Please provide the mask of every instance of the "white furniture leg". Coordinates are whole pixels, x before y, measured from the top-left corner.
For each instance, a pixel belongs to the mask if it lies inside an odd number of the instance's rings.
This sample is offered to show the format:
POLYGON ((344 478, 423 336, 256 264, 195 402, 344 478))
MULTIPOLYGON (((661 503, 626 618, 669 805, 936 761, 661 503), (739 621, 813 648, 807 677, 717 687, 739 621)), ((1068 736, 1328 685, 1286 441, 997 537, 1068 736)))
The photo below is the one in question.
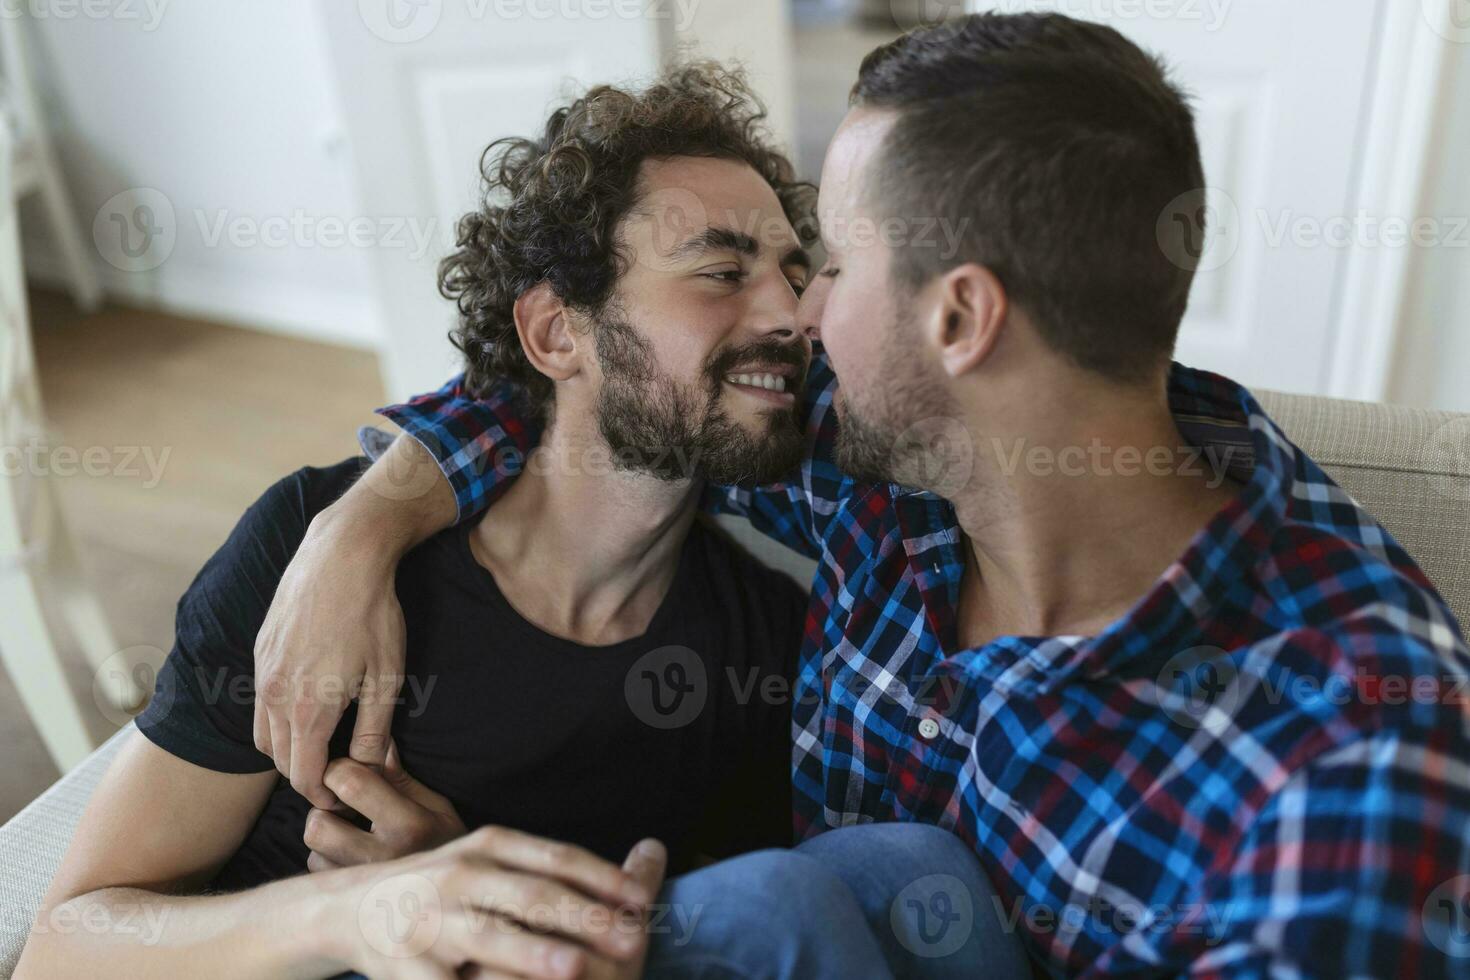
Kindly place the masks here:
POLYGON ((0 17, 0 75, 18 126, 13 138, 17 158, 13 182, 7 192, 18 195, 39 189, 54 241, 60 250, 67 280, 73 299, 82 310, 90 312, 100 308, 102 296, 101 284, 73 204, 67 190, 32 86, 21 33, 23 25, 15 16, 0 17))
POLYGON ((43 614, 35 584, 24 564, 15 563, 0 571, 0 607, 4 612, 0 619, 0 657, 49 753, 61 771, 66 772, 89 754, 95 747, 77 701, 65 675, 65 671, 43 614))
MULTIPOLYGON (((66 671, 41 602, 42 583, 50 570, 61 571, 57 603, 76 636, 83 641, 95 666, 110 657, 115 646, 95 599, 87 591, 55 492, 45 473, 28 473, 21 453, 4 453, 0 475, 0 657, 46 747, 61 770, 67 771, 95 748, 86 722, 87 702, 78 698, 68 683, 66 671)), ((32 348, 14 196, 11 187, 13 145, 7 120, 0 116, 0 447, 18 447, 44 423, 32 348)), ((125 700, 130 695, 125 684, 116 700, 125 700)), ((115 679, 107 691, 118 691, 115 679)))

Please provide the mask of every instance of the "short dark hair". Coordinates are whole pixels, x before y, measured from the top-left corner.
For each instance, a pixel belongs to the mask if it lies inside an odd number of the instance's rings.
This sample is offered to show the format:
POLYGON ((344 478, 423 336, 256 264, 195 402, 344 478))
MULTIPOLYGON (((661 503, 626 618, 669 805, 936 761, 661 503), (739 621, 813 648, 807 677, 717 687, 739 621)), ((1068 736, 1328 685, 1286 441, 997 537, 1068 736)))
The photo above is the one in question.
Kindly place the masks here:
POLYGON ((462 217, 456 227, 457 250, 439 264, 439 291, 457 302, 460 321, 449 337, 465 358, 467 389, 478 394, 500 379, 517 382, 533 415, 545 420, 553 397, 553 384, 530 365, 516 333, 513 309, 520 294, 545 281, 565 304, 595 316, 602 313, 629 261, 617 232, 620 221, 637 205, 640 167, 645 160, 686 156, 728 159, 748 164, 770 184, 805 245, 816 239, 813 186, 796 180, 791 162, 775 148, 764 126, 765 111, 741 72, 708 61, 676 65, 640 92, 602 84, 552 112, 542 134, 532 138, 510 137, 492 142, 481 157, 482 199, 478 208, 462 217))
POLYGON ((871 52, 863 61, 850 99, 854 105, 897 111, 898 117, 873 163, 866 198, 890 215, 949 220, 961 231, 956 255, 912 241, 895 252, 896 280, 911 290, 954 266, 973 261, 993 270, 1014 304, 1030 314, 1045 341, 1077 364, 1115 380, 1133 383, 1155 378, 1170 360, 1195 270, 1187 255, 1160 240, 1164 211, 1192 199, 1190 219, 1202 223, 1203 171, 1191 107, 1160 62, 1111 28, 1054 14, 977 14, 905 35, 871 52))

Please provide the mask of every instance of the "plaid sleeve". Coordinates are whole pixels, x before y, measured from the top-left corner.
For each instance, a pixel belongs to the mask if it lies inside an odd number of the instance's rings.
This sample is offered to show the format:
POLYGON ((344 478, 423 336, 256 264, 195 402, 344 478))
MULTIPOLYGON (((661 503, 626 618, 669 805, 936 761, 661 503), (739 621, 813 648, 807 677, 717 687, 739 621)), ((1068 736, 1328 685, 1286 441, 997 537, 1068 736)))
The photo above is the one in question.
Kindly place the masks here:
POLYGON ((791 480, 753 487, 735 486, 709 486, 702 505, 711 512, 728 513, 747 518, 755 529, 811 558, 818 558, 827 527, 843 500, 852 496, 856 483, 839 471, 835 463, 836 417, 833 404, 837 380, 824 353, 818 352, 812 359, 802 396, 805 415, 806 447, 799 471, 791 480))
POLYGON ((1470 975, 1470 779, 1467 775, 1466 737, 1457 725, 1454 729, 1384 731, 1366 736, 1325 753, 1289 779, 1257 815, 1229 865, 1208 887, 1200 930, 1205 942, 1189 973, 1191 977, 1305 976, 1433 978, 1470 975))
POLYGON ((527 454, 539 439, 539 430, 528 420, 514 386, 504 382, 479 400, 464 391, 462 375, 455 377, 437 391, 412 398, 407 402, 377 409, 377 413, 396 423, 434 457, 454 492, 460 522, 484 509, 509 485, 510 479, 521 471, 527 454))

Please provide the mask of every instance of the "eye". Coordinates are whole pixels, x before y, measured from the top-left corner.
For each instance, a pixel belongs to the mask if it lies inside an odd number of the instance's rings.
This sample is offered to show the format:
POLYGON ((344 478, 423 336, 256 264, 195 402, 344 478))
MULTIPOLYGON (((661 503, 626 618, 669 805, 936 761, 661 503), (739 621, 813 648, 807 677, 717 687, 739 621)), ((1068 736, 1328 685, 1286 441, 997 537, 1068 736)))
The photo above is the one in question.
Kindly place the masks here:
POLYGON ((824 267, 819 274, 828 278, 835 278, 840 273, 840 269, 829 265, 824 267))
POLYGON ((790 283, 795 294, 799 298, 802 296, 808 287, 807 282, 800 280, 790 280, 790 283))
POLYGON ((730 283, 738 283, 744 280, 745 276, 744 272, 740 270, 726 270, 724 271, 709 273, 700 273, 702 277, 718 281, 730 283))

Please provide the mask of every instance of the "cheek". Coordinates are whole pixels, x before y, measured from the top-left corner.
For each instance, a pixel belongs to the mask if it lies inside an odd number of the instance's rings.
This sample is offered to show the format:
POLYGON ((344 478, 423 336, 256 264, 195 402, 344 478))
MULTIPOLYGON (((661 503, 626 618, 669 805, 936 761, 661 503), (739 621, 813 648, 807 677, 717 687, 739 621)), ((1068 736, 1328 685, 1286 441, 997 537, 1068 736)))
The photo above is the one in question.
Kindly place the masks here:
POLYGON ((698 383, 703 380, 704 368, 713 352, 717 349, 728 332, 728 328, 715 317, 691 304, 683 312, 644 322, 643 330, 650 343, 660 369, 665 375, 684 383, 698 383))
POLYGON ((824 308, 820 331, 824 347, 841 386, 855 390, 868 384, 881 369, 880 320, 878 313, 883 298, 876 296, 839 295, 835 290, 824 308))

